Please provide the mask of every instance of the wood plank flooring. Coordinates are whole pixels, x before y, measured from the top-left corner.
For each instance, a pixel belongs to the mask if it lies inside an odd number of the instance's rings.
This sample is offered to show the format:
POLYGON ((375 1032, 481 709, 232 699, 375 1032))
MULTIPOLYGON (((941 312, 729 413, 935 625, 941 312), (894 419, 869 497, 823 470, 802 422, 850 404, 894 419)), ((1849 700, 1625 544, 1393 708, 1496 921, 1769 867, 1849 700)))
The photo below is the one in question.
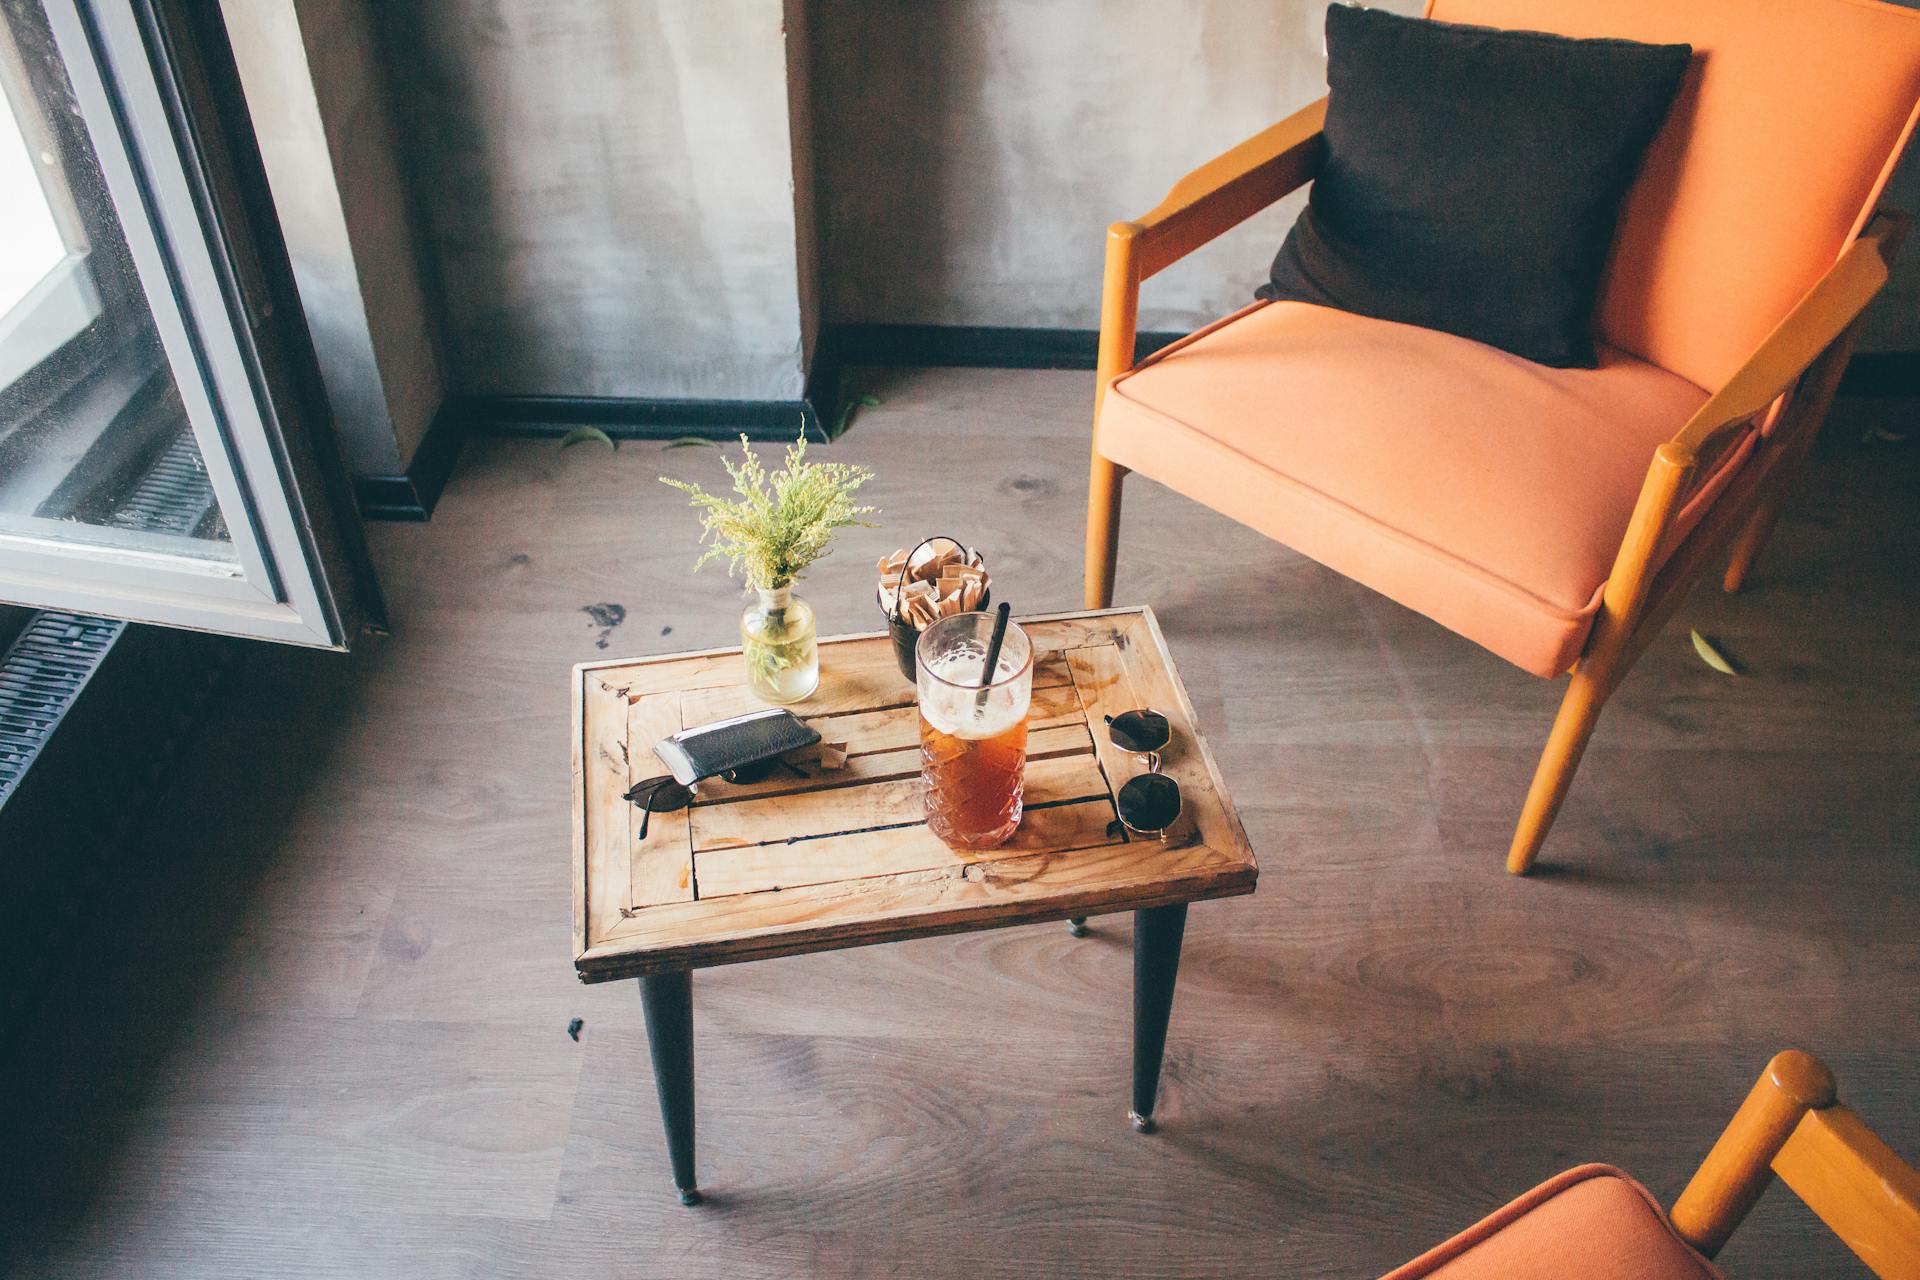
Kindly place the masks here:
MULTIPOLYGON (((1820 458, 1746 595, 1697 594, 1609 709, 1534 880, 1506 877, 1500 859, 1558 690, 1151 483, 1130 485, 1117 598, 1154 605, 1262 864, 1258 893, 1192 910, 1156 1137, 1128 1131, 1129 924, 1109 918, 1081 942, 1054 924, 759 963, 696 976, 700 1164, 709 1204, 686 1211, 672 1197, 637 999, 628 984, 581 987, 569 957, 567 669, 575 661, 731 644, 741 600, 722 575, 690 575, 696 519, 654 476, 715 477, 712 452, 488 440, 470 446, 432 522, 372 530, 396 629, 348 658, 260 649, 233 682, 200 755, 119 867, 0 1110, 0 1273, 34 1277, 1105 1277, 1377 1275, 1572 1162, 1616 1161, 1670 1200, 1769 1054, 1795 1044, 1827 1057, 1847 1099, 1909 1157, 1920 1157, 1920 465, 1915 447, 1839 448, 1820 458), (1729 682, 1691 654, 1686 627, 1709 633, 1751 674, 1729 682), (604 603, 627 611, 610 631, 585 610, 604 603)), ((871 562, 912 535, 951 531, 986 548, 1001 592, 1022 611, 1077 607, 1088 374, 902 370, 863 379, 880 397, 834 455, 875 465, 886 528, 857 532, 802 587, 829 632, 872 626, 871 562)), ((1778 1190, 1723 1255, 1737 1278, 1864 1274, 1778 1190)), ((1857 401, 1842 412, 1913 428, 1893 407, 1857 401)))

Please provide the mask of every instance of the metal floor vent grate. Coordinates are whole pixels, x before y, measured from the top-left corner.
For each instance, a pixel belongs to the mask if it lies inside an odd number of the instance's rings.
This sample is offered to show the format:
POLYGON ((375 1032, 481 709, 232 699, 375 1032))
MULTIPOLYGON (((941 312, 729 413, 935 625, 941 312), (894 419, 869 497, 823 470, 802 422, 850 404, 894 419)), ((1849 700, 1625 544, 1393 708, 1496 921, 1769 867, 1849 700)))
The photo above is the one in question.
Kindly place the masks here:
POLYGON ((41 612, 32 619, 0 659, 0 806, 5 802, 97 668, 99 663, 126 626, 124 622, 62 612, 41 612))
MULTIPOLYGON (((4 804, 125 627, 124 622, 64 612, 37 613, 0 659, 0 805, 4 804)), ((207 521, 215 499, 191 432, 184 431, 159 455, 106 523, 114 527, 157 533, 188 535, 207 521)))
POLYGON ((190 534, 204 521, 215 502, 206 471, 190 431, 182 431, 153 463, 107 522, 116 527, 157 533, 190 534))
MULTIPOLYGON (((64 612, 37 613, 0 659, 0 805, 4 805, 126 625, 121 621, 64 612)), ((165 534, 191 535, 216 518, 214 496, 192 434, 183 430, 158 456, 105 523, 113 527, 165 534)))

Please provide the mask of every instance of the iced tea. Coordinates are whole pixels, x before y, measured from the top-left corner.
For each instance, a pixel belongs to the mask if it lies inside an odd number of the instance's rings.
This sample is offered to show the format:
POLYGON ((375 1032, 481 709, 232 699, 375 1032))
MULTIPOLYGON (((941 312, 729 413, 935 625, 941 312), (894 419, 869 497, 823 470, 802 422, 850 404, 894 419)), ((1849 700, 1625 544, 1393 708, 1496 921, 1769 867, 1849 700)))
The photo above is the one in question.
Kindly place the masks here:
POLYGON ((964 849, 994 848, 1011 838, 1021 819, 1028 714, 1032 680, 1031 642, 1017 625, 1009 624, 993 677, 984 687, 981 682, 993 619, 987 614, 963 614, 940 620, 924 632, 917 647, 922 773, 928 827, 946 843, 964 849))

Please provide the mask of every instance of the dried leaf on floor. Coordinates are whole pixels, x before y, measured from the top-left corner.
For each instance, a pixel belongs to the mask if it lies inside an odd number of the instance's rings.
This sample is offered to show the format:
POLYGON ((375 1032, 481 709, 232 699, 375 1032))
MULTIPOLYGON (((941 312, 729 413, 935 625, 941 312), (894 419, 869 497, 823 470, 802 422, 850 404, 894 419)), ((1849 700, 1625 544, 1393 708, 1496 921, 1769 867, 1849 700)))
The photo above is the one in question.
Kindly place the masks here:
POLYGON ((1710 668, 1729 676, 1736 676, 1740 673, 1728 658, 1696 629, 1690 631, 1691 642, 1696 653, 1710 668))
POLYGON ((604 443, 610 449, 617 450, 617 444, 605 431, 597 427, 587 426, 580 426, 569 431, 561 440, 559 447, 563 450, 577 444, 592 442, 604 443))

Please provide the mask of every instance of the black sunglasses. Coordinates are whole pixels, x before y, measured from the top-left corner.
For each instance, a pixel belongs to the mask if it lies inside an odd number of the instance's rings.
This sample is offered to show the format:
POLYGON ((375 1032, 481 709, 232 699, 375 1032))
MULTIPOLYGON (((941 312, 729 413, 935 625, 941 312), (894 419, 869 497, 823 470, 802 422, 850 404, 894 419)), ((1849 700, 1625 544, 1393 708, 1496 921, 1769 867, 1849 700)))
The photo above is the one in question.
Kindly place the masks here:
POLYGON ((1111 742, 1122 752, 1142 757, 1148 772, 1128 780, 1114 797, 1120 822, 1135 834, 1164 837, 1181 815, 1183 801, 1177 781, 1161 773, 1161 753, 1171 741, 1171 723, 1164 714, 1141 708, 1105 718, 1111 742))
MULTIPOLYGON (((642 822, 635 841, 646 840, 652 814, 670 812, 686 808, 694 799, 694 790, 669 776, 660 776, 636 782, 623 794, 623 798, 640 806, 643 811, 642 822)), ((779 757, 772 757, 725 771, 718 776, 731 783, 747 784, 763 780, 779 768, 784 768, 803 778, 808 776, 805 771, 779 757)))
POLYGON ((643 780, 630 787, 622 797, 642 807, 643 818, 635 841, 646 840, 652 814, 656 812, 671 812, 686 808, 692 802, 694 791, 668 775, 643 780))

